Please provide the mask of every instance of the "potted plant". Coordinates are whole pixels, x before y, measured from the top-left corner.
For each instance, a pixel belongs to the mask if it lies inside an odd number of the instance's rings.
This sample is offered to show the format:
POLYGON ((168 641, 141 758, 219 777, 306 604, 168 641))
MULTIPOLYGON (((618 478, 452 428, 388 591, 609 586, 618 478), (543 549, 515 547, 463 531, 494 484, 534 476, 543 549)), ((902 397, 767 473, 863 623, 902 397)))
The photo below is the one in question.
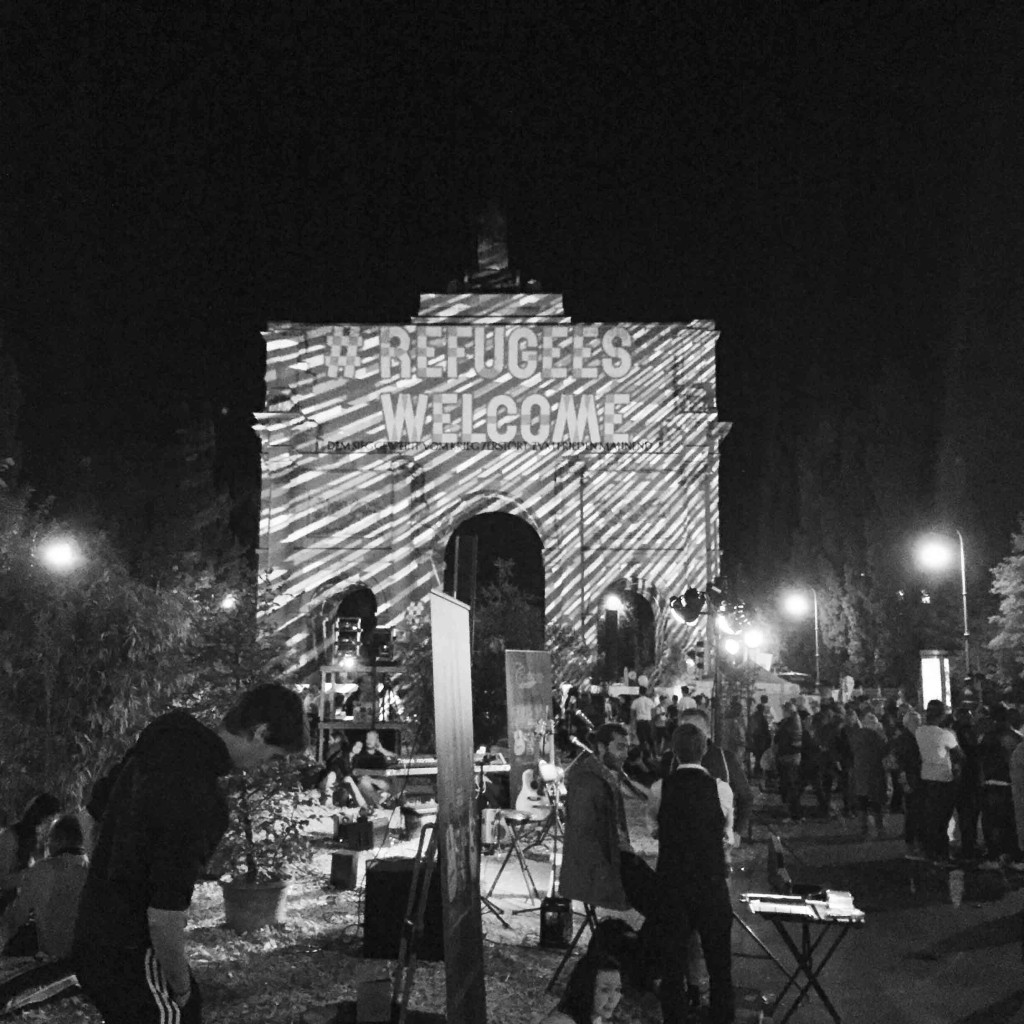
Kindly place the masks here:
POLYGON ((226 924, 235 931, 251 931, 269 924, 282 922, 286 918, 288 881, 309 859, 312 848, 311 823, 322 815, 317 791, 303 790, 300 779, 304 766, 294 761, 270 762, 248 774, 230 777, 228 790, 229 825, 215 856, 224 896, 226 924))

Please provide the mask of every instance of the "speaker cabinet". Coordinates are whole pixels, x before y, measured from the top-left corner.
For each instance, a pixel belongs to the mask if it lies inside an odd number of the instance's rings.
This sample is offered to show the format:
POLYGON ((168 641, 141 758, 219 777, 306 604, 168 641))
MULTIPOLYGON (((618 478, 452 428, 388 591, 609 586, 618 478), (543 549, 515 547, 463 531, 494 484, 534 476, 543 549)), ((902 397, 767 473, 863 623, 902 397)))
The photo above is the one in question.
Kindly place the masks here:
MULTIPOLYGON (((403 922, 413 877, 414 858, 392 858, 367 864, 364 901, 363 944, 363 957, 376 959, 394 959, 398 956, 403 922)), ((442 961, 444 957, 440 870, 441 865, 439 860, 434 869, 425 907, 424 928, 418 951, 418 959, 428 961, 442 961)))

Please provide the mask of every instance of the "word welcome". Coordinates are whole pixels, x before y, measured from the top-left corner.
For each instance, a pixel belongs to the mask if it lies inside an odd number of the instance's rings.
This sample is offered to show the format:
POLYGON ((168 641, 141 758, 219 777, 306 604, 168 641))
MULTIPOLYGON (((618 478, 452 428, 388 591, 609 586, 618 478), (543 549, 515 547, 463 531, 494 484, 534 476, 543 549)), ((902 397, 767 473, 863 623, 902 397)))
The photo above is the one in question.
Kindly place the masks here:
POLYGON ((486 402, 483 429, 478 429, 474 422, 474 396, 466 393, 437 392, 417 395, 384 393, 380 396, 386 439, 391 442, 429 440, 436 443, 481 442, 505 443, 520 439, 529 444, 575 442, 614 443, 629 442, 629 435, 622 430, 623 408, 630 400, 630 395, 622 393, 609 394, 600 399, 593 395, 564 395, 555 400, 539 395, 530 395, 517 400, 507 395, 495 396, 486 402))

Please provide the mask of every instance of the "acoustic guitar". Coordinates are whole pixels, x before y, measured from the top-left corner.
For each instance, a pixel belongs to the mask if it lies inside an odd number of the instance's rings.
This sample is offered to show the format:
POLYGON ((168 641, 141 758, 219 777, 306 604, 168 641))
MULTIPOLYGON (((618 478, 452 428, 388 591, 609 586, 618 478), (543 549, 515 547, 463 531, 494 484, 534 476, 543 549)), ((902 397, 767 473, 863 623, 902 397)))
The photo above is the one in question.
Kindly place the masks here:
POLYGON ((523 774, 521 790, 516 800, 516 810, 539 819, 545 818, 551 811, 556 790, 560 801, 565 798, 564 770, 542 761, 537 768, 526 769, 523 774))

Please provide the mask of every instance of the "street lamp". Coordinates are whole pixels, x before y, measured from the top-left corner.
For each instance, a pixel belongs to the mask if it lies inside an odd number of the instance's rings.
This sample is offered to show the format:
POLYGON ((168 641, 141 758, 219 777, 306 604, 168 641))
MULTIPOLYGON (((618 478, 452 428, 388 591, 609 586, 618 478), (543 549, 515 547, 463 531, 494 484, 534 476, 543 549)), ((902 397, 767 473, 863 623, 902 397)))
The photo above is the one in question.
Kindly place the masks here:
MULTIPOLYGON (((949 536, 931 535, 922 539, 917 549, 918 559, 923 568, 933 570, 942 570, 949 566, 954 558, 949 536)), ((963 536, 959 529, 954 529, 958 542, 959 564, 960 569, 965 671, 965 679, 969 679, 971 672, 970 664, 969 623, 967 600, 965 550, 963 536)))
POLYGON ((43 565, 52 572, 59 574, 65 574, 71 572, 85 560, 80 548, 73 538, 56 536, 43 541, 37 549, 38 556, 43 565))
POLYGON ((809 611, 813 611, 815 672, 815 681, 816 687, 820 687, 821 683, 820 674, 820 651, 818 602, 816 588, 808 586, 790 593, 785 597, 784 608, 791 615, 799 617, 805 617, 809 611), (808 590, 812 597, 812 601, 809 605, 806 594, 808 590))

